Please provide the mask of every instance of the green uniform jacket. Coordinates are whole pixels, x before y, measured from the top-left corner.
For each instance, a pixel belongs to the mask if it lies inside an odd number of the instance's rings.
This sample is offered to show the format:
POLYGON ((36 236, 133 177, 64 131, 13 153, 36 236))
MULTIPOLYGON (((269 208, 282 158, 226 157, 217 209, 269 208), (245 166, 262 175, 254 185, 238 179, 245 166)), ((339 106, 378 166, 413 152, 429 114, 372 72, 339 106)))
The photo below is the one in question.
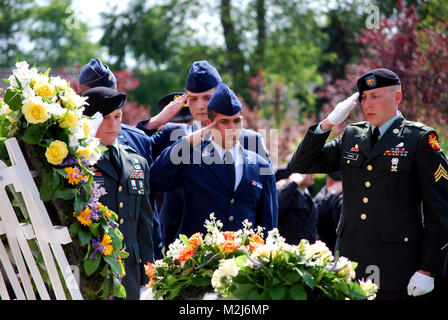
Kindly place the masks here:
POLYGON ((336 248, 341 255, 359 263, 355 271, 358 279, 370 277, 372 270, 379 270, 379 287, 383 290, 405 290, 413 273, 420 269, 434 273, 441 273, 448 240, 448 167, 446 156, 433 140, 438 138, 434 129, 415 122, 410 122, 399 116, 372 149, 370 124, 366 122, 348 125, 342 135, 326 144, 330 131, 321 134, 313 133, 317 125, 310 128, 294 155, 289 165, 291 170, 302 173, 330 173, 341 169, 343 174, 343 211, 337 229, 337 241, 336 248))
POLYGON ((119 152, 122 165, 122 174, 119 178, 109 161, 103 158, 98 161, 96 165, 97 170, 93 180, 102 185, 108 193, 100 198, 100 202, 118 214, 119 228, 124 237, 125 250, 130 253, 130 256, 124 260, 126 276, 122 280, 127 293, 127 299, 139 299, 140 287, 146 284, 149 280, 144 272, 144 266, 148 261, 153 262, 153 243, 152 239, 153 225, 153 211, 149 201, 149 167, 146 160, 131 148, 123 145, 119 145, 119 152))

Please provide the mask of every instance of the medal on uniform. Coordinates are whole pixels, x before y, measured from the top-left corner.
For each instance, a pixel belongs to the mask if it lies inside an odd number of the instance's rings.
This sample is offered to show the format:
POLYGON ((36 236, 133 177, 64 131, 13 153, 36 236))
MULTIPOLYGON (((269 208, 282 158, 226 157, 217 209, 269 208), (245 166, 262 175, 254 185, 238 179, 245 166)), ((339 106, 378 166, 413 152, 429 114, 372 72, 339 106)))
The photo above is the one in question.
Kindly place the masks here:
POLYGON ((358 152, 359 151, 359 147, 357 143, 355 146, 351 148, 351 151, 354 152, 358 152))
POLYGON ((391 164, 392 162, 391 171, 392 172, 397 172, 397 170, 399 159, 397 158, 392 158, 391 164))

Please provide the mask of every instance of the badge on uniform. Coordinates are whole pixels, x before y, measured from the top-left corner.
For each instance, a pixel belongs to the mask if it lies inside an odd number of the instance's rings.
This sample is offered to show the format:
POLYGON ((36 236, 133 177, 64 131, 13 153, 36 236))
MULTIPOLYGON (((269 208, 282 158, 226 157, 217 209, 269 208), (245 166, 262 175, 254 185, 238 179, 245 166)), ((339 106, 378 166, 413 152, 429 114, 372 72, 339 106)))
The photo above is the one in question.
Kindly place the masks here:
POLYGON ((354 152, 358 152, 359 151, 359 147, 357 143, 355 146, 351 148, 351 151, 354 152))
POLYGON ((435 182, 437 182, 442 178, 448 180, 448 174, 444 167, 443 167, 441 163, 440 163, 438 168, 434 174, 435 180, 435 182))
POLYGON ((350 160, 357 160, 359 156, 360 155, 348 152, 345 152, 344 154, 344 158, 350 160))
POLYGON ((254 180, 251 180, 252 185, 257 187, 261 189, 263 188, 262 184, 254 180))
POLYGON ((391 168, 391 172, 397 172, 398 165, 399 159, 397 158, 392 158, 391 164, 392 162, 391 168))

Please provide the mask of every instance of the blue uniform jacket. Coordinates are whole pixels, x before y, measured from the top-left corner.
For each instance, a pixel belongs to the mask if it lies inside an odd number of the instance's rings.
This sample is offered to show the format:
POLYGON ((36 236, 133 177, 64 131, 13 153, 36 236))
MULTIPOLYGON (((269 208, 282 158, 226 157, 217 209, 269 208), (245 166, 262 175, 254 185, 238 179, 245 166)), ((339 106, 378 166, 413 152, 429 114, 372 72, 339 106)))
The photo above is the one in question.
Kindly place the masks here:
POLYGON ((274 175, 270 164, 255 153, 243 149, 244 159, 244 166, 242 179, 235 192, 229 185, 223 164, 213 162, 214 151, 213 146, 209 141, 203 142, 200 147, 192 148, 186 140, 182 138, 165 150, 153 163, 150 171, 151 177, 150 186, 155 189, 165 191, 181 188, 184 196, 185 206, 178 209, 182 217, 178 234, 184 234, 190 236, 196 232, 206 232, 204 225, 205 220, 209 218, 210 213, 215 213, 215 217, 223 223, 223 230, 237 230, 242 228, 242 222, 247 218, 255 226, 263 226, 268 231, 277 226, 278 212, 278 206, 274 175), (184 163, 174 164, 170 157, 176 154, 181 155, 184 163), (203 158, 199 163, 193 163, 193 158, 198 156, 203 158), (268 175, 259 174, 268 168, 272 173, 268 175), (190 153, 187 157, 184 155, 189 149, 190 153))

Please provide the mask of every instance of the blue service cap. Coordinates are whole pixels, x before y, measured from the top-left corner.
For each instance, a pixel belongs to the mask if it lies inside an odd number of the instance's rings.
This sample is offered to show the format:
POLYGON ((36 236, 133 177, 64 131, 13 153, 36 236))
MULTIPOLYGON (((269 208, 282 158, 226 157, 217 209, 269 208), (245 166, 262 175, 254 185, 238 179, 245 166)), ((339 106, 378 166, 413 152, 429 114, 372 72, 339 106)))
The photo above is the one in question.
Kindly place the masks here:
POLYGON ((401 84, 400 80, 397 74, 390 70, 385 68, 377 68, 379 69, 374 69, 361 76, 357 81, 357 85, 359 93, 358 101, 361 102, 362 96, 362 92, 365 91, 378 88, 396 85, 401 84))
POLYGON ((193 62, 192 66, 189 71, 185 85, 186 89, 194 93, 199 93, 207 91, 217 86, 222 80, 216 68, 212 66, 207 60, 202 60, 193 62))
POLYGON ((79 79, 79 83, 86 85, 92 88, 100 86, 107 87, 111 87, 116 83, 116 79, 114 75, 107 65, 105 65, 98 59, 91 59, 89 63, 83 66, 80 73, 79 79))
POLYGON ((232 90, 225 84, 221 82, 219 83, 210 100, 207 107, 219 113, 225 115, 230 116, 234 115, 242 109, 242 105, 240 101, 232 90))

